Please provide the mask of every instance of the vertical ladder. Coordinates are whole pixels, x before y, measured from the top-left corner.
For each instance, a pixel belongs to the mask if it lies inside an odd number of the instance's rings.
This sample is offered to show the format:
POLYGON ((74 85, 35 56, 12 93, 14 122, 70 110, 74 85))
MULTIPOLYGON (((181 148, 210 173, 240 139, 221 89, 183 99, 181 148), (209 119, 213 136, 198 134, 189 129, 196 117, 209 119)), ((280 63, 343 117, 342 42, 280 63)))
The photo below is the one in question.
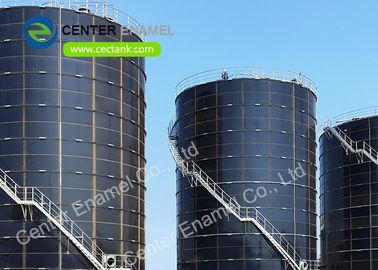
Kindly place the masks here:
POLYGON ((66 214, 53 202, 36 187, 23 187, 19 185, 4 171, 0 168, 0 188, 12 199, 20 206, 34 206, 46 216, 65 236, 69 238, 74 245, 78 248, 93 265, 98 270, 116 269, 119 270, 135 270, 135 266, 131 263, 129 258, 125 255, 113 255, 116 267, 108 267, 106 260, 110 255, 105 254, 83 230, 66 214))
POLYGON ((227 193, 214 181, 193 161, 189 161, 181 157, 178 147, 177 140, 173 133, 173 125, 171 125, 169 129, 169 148, 177 166, 184 176, 187 176, 192 187, 198 186, 200 184, 230 212, 242 222, 252 222, 259 230, 279 252, 294 270, 301 270, 318 269, 316 268, 309 268, 308 262, 302 259, 294 248, 290 243, 274 226, 271 222, 267 219, 254 207, 243 207, 233 198, 227 193))

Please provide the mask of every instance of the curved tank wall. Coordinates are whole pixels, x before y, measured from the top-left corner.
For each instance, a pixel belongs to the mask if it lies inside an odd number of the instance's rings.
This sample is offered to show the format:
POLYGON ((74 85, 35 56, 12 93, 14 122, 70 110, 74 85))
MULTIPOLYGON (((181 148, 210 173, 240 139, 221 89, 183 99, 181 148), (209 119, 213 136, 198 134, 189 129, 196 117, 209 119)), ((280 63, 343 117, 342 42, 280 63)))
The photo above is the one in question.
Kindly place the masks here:
MULTIPOLYGON (((324 133, 320 138, 320 172, 321 244, 322 270, 371 270, 378 269, 378 174, 377 165, 365 158, 360 164, 355 154, 347 154, 340 142, 336 138, 324 133)), ((351 120, 337 126, 355 141, 364 141, 377 150, 378 146, 378 115, 364 118, 351 120)))
MULTIPOLYGON (((241 79, 219 80, 191 87, 182 92, 176 99, 176 126, 179 148, 185 150, 224 190, 236 198, 241 205, 257 207, 285 236, 295 247, 303 259, 316 260, 316 137, 315 133, 316 121, 316 96, 312 91, 295 83, 268 79, 241 79), (290 175, 289 169, 298 171, 294 180, 290 175)), ((214 213, 222 206, 202 187, 191 188, 186 178, 177 172, 178 270, 223 270, 264 269, 285 270, 285 264, 280 254, 271 246, 260 232, 250 223, 243 224, 232 215, 214 213), (204 222, 208 216, 213 218, 204 222)))
MULTIPOLYGON (((136 35, 120 37, 120 25, 97 16, 66 9, 30 7, 13 7, 0 10, 0 152, 1 168, 8 171, 22 185, 39 187, 41 191, 63 209, 97 244, 107 254, 136 254, 145 247, 144 230, 144 202, 145 186, 138 175, 138 169, 145 166, 144 146, 146 133, 144 128, 145 102, 144 94, 146 77, 143 58, 90 58, 78 59, 62 57, 59 44, 69 41, 140 41, 136 35), (117 30, 117 36, 64 36, 47 49, 33 49, 21 39, 21 29, 25 21, 34 16, 46 16, 57 23, 85 25, 98 24, 105 25, 114 24, 117 30), (130 188, 126 189, 113 189, 126 181, 130 188), (112 193, 106 193, 112 187, 112 193)), ((59 230, 38 227, 46 223, 45 217, 34 208, 32 221, 24 220, 21 209, 0 189, 0 269, 93 269, 92 265, 59 230), (22 246, 15 236, 21 230, 25 230, 18 238, 27 241, 34 227, 38 229, 41 235, 22 246)), ((144 270, 144 259, 131 257, 137 269, 144 270)))

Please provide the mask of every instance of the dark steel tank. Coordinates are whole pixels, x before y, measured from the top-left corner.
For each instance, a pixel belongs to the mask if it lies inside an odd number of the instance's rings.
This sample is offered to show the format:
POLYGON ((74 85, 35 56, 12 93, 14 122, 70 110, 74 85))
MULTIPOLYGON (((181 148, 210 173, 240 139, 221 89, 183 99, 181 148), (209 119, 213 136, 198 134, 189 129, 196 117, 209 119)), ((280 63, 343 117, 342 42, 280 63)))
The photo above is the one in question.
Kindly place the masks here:
MULTIPOLYGON (((35 186, 68 214, 94 241, 107 254, 128 254, 136 269, 145 270, 144 260, 137 252, 145 248, 145 187, 141 171, 146 164, 145 155, 145 85, 146 79, 144 58, 65 58, 61 52, 62 43, 69 41, 142 41, 142 37, 135 34, 121 36, 122 13, 110 6, 74 6, 62 8, 55 7, 52 1, 48 6, 17 6, 0 9, 0 154, 1 168, 22 186, 35 186), (37 16, 47 17, 54 23, 58 30, 57 40, 48 48, 40 49, 29 46, 22 35, 21 30, 26 21, 37 16), (59 32, 63 25, 111 25, 116 31, 116 35, 63 35, 59 32), (126 183, 131 188, 122 190, 118 187, 126 183), (110 14, 118 14, 118 21, 110 14)), ((35 209, 24 218, 21 208, 0 189, 0 269, 95 269, 85 257, 57 228, 39 228, 47 222, 44 215, 35 209), (36 229, 41 233, 35 238, 31 238, 32 229, 36 229), (29 240, 27 244, 18 243, 29 240)), ((136 23, 129 16, 125 21, 136 23)))
MULTIPOLYGON (((378 165, 369 158, 347 151, 338 138, 326 131, 320 138, 320 206, 321 214, 320 218, 321 238, 321 270, 373 270, 378 269, 378 165)), ((359 110, 336 117, 336 127, 360 145, 364 142, 371 146, 374 150, 378 150, 378 113, 377 108, 368 108, 363 110, 359 110)))
MULTIPOLYGON (((220 187, 237 200, 242 206, 255 207, 285 236, 304 260, 317 260, 316 201, 316 104, 317 100, 314 83, 305 76, 285 71, 246 67, 214 70, 194 75, 181 82, 177 87, 175 128, 179 149, 198 164, 220 187)), ((268 269, 281 270, 288 269, 283 258, 252 223, 242 223, 235 216, 216 212, 222 205, 201 186, 192 188, 186 178, 177 170, 178 270, 219 270, 268 269), (210 222, 202 223, 208 216, 212 217, 210 222)))

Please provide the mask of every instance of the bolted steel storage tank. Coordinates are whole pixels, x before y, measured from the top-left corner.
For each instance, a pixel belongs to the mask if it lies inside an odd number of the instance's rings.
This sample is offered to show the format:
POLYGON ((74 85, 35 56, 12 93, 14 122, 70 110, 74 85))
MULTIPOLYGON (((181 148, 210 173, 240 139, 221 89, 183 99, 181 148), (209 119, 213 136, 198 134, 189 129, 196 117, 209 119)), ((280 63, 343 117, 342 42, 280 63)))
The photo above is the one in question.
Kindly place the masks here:
POLYGON ((320 206, 321 214, 320 218, 321 232, 321 269, 328 270, 355 270, 360 269, 369 270, 378 269, 378 166, 378 156, 377 152, 378 146, 378 112, 376 107, 355 111, 335 117, 335 125, 328 124, 320 139, 320 206))
MULTIPOLYGON (((184 80, 177 86, 176 107, 176 119, 173 124, 171 135, 177 143, 176 148, 184 159, 193 161, 203 170, 202 175, 207 174, 216 184, 209 181, 209 189, 217 191, 223 189, 219 196, 231 201, 233 197, 242 207, 253 207, 266 217, 266 222, 278 230, 272 234, 278 239, 283 236, 298 253, 300 257, 308 262, 316 260, 316 218, 316 104, 317 98, 313 82, 303 75, 280 70, 275 70, 247 67, 214 70, 194 75, 184 80)), ((201 185, 191 187, 188 180, 193 181, 193 172, 191 170, 187 177, 177 170, 178 270, 209 270, 272 269, 276 270, 293 269, 273 245, 252 222, 242 222, 234 215, 222 210, 222 204, 201 185)))
MULTIPOLYGON (((2 176, 8 175, 19 185, 25 187, 37 187, 44 195, 40 204, 45 207, 47 198, 70 217, 83 231, 89 238, 75 235, 75 229, 72 233, 102 264, 104 259, 109 260, 106 269, 114 268, 112 260, 116 258, 111 254, 126 254, 132 269, 145 270, 145 263, 139 252, 145 248, 144 184, 142 170, 145 165, 145 85, 146 79, 144 58, 65 58, 62 53, 62 45, 68 41, 144 41, 141 34, 122 35, 122 26, 135 29, 138 23, 112 6, 94 1, 73 1, 62 4, 52 0, 44 6, 14 6, 0 9, 0 156, 2 176), (56 41, 48 48, 35 48, 27 43, 21 29, 29 19, 42 17, 52 21, 57 32, 56 41), (72 26, 76 25, 83 26, 100 25, 115 32, 102 34, 97 30, 93 33, 79 35, 61 34, 64 25, 72 26), (104 258, 96 247, 100 249, 109 256, 104 258)), ((95 269, 93 263, 53 224, 35 207, 21 207, 0 188, 0 269, 95 269)), ((64 223, 66 217, 59 214, 57 219, 64 223)), ((30 29, 42 30, 33 24, 30 29)))

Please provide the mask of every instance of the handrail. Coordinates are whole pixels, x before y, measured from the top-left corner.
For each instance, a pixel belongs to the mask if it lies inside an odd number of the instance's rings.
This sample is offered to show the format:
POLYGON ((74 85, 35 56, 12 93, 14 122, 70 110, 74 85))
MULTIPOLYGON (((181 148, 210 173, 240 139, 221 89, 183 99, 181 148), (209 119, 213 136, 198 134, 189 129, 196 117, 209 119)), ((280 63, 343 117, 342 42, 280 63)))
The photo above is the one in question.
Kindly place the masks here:
POLYGON ((302 260, 299 254, 294 248, 270 221, 263 216, 255 207, 243 207, 232 197, 225 191, 192 160, 186 160, 179 154, 177 139, 174 134, 174 125, 171 121, 169 128, 173 128, 168 131, 168 139, 170 151, 179 169, 184 175, 194 179, 190 181, 192 186, 196 186, 200 183, 212 195, 230 212, 242 222, 252 222, 264 235, 281 254, 294 269, 301 270, 309 269, 306 261, 302 260))
POLYGON ((135 34, 140 37, 142 41, 145 41, 147 34, 145 28, 135 19, 129 15, 117 8, 112 4, 107 3, 105 0, 63 0, 59 1, 53 0, 30 0, 26 1, 18 0, 16 3, 16 0, 0 0, 0 8, 5 7, 10 7, 28 5, 42 7, 46 7, 65 8, 74 10, 79 12, 93 14, 106 19, 109 21, 117 23, 125 27, 135 34))
POLYGON ((377 116, 378 116, 378 106, 369 106, 371 107, 367 107, 350 111, 342 114, 337 115, 318 126, 318 130, 320 134, 325 128, 342 124, 350 121, 354 121, 370 117, 377 116))
MULTIPOLYGON (((103 266, 103 260, 106 255, 82 229, 59 207, 53 202, 36 187, 23 187, 16 183, 5 171, 0 168, 0 186, 14 201, 20 205, 30 205, 34 206, 38 209, 49 219, 67 236, 98 270, 105 270, 109 268, 103 266)), ((125 268, 116 268, 119 269, 131 269, 127 267, 134 267, 126 255, 115 255, 117 260, 122 262, 125 264, 125 268)))
POLYGON ((369 107, 362 108, 360 109, 354 110, 335 116, 332 120, 332 122, 339 124, 345 122, 353 120, 356 120, 361 118, 365 118, 371 116, 377 116, 378 114, 378 106, 371 106, 369 107))
POLYGON ((286 70, 282 69, 246 66, 244 67, 231 67, 219 69, 215 69, 195 74, 188 77, 179 82, 175 88, 175 98, 187 89, 198 85, 220 80, 228 80, 241 78, 258 79, 269 79, 287 82, 295 83, 303 87, 307 88, 311 91, 316 95, 317 93, 317 86, 311 79, 304 75, 286 70))
POLYGON ((368 158, 373 162, 378 165, 378 152, 367 143, 364 141, 355 141, 351 138, 343 131, 337 126, 332 124, 330 121, 324 128, 325 133, 330 133, 334 135, 340 142, 344 147, 353 153, 357 154, 364 155, 368 158))

